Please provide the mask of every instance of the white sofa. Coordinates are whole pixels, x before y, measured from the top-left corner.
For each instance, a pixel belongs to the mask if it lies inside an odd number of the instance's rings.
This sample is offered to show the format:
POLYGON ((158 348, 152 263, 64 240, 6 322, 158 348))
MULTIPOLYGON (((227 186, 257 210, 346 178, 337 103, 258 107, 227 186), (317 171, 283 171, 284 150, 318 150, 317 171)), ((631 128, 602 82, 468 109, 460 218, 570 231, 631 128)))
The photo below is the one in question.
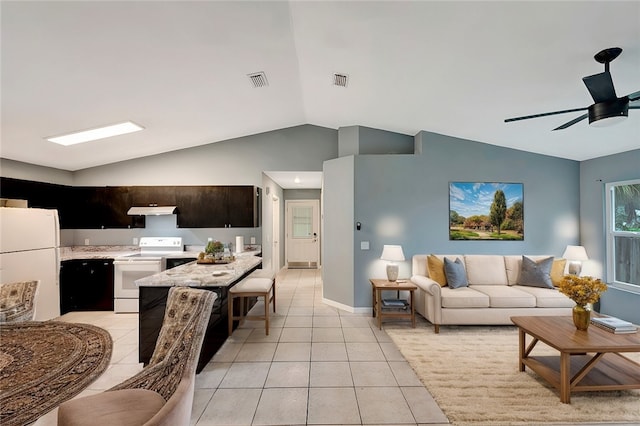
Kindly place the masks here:
MULTIPOLYGON (((458 288, 452 288, 439 284, 430 277, 427 266, 427 254, 413 255, 411 281, 419 287, 415 295, 416 311, 433 324, 438 334, 440 325, 489 325, 512 324, 510 317, 521 315, 571 315, 571 308, 576 304, 556 289, 519 285, 522 260, 521 255, 434 255, 442 261, 446 257, 453 261, 460 257, 464 265, 469 286, 458 288)), ((555 271, 557 281, 565 271, 562 263, 557 263, 556 268, 562 268, 559 273, 555 271)), ((550 256, 526 256, 535 262, 550 256)))

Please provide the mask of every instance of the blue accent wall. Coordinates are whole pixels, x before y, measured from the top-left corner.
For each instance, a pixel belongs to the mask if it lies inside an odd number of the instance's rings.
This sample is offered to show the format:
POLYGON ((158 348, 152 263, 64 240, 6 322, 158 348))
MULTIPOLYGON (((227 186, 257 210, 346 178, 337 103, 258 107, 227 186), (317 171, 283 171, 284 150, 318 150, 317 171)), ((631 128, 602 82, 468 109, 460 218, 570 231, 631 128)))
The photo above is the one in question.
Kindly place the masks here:
MULTIPOLYGON (((494 254, 547 254, 561 257, 566 245, 579 243, 579 162, 525 152, 423 131, 419 138, 422 144, 421 155, 361 155, 355 157, 354 220, 362 223, 362 231, 354 230, 354 271, 355 307, 371 306, 369 277, 385 277, 385 262, 379 259, 384 244, 401 244, 407 260, 400 265, 400 276, 409 277, 411 272, 411 257, 415 254, 427 253, 494 254), (448 233, 449 203, 449 185, 450 181, 524 183, 524 241, 450 241, 448 233), (360 241, 369 241, 370 250, 360 250, 360 241)), ((366 140, 361 140, 360 145, 366 144, 366 140)))
MULTIPOLYGON (((606 262, 605 205, 605 187, 606 183, 636 179, 640 179, 640 149, 580 162, 580 223, 581 243, 585 248, 591 260, 597 262, 601 265, 605 278, 607 273, 606 262)), ((640 325, 640 288, 636 293, 610 287, 601 297, 600 309, 602 313, 618 317, 640 325)))

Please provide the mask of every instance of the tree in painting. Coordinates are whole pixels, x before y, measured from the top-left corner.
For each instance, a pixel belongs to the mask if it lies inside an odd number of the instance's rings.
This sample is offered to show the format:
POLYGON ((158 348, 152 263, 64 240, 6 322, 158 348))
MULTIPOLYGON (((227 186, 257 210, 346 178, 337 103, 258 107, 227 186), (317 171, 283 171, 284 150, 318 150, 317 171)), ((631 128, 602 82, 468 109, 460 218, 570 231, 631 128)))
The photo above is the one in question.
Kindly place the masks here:
POLYGON ((500 234, 501 232, 501 225, 505 218, 507 209, 506 202, 505 193, 501 190, 496 190, 494 195, 494 199, 490 209, 490 220, 491 224, 497 228, 497 233, 500 234))

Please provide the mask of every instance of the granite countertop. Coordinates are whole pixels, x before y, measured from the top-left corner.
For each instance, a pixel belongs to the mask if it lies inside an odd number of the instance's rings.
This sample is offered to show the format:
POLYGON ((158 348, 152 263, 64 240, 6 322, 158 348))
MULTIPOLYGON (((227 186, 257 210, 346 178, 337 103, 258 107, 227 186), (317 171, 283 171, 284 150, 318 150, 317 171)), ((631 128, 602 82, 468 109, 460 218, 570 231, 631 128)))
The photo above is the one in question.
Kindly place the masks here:
POLYGON ((103 246, 72 246, 60 247, 60 261, 82 259, 113 259, 117 257, 138 253, 141 250, 136 246, 124 246, 107 245, 103 246))
MULTIPOLYGON (((83 259, 114 259, 118 257, 135 254, 140 252, 139 246, 113 245, 90 245, 88 246, 68 246, 60 247, 60 261, 83 259)), ((165 255, 166 258, 188 258, 190 257, 197 258, 200 252, 204 250, 204 246, 186 246, 186 251, 165 255)), ((261 253, 261 247, 254 245, 252 246, 245 246, 245 251, 240 255, 255 255, 261 253)))
POLYGON ((198 264, 194 261, 163 272, 136 280, 135 283, 138 287, 143 286, 153 287, 154 286, 164 287, 177 286, 189 286, 193 287, 202 286, 223 287, 231 284, 248 271, 256 267, 262 262, 262 258, 256 256, 251 253, 243 253, 236 256, 236 260, 228 264, 198 264))

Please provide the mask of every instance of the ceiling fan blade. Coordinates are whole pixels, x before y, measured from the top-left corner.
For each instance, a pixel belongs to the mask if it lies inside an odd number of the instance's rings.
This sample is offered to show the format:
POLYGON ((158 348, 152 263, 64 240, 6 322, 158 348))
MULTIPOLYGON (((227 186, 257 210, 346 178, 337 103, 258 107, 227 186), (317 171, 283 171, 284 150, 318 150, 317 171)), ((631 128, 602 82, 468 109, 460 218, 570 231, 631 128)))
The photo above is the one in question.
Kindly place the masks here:
POLYGON ((541 117, 560 114, 581 111, 589 109, 587 108, 589 107, 584 107, 582 108, 573 109, 558 111, 550 112, 531 115, 518 117, 510 118, 504 120, 505 122, 509 122, 522 120, 541 117))
POLYGON ((588 118, 588 114, 584 114, 580 116, 552 130, 558 130, 565 129, 587 118, 588 118))
POLYGON ((640 99, 640 91, 638 91, 633 93, 632 93, 626 96, 629 98, 629 101, 635 101, 640 99))
POLYGON ((610 72, 606 71, 601 73, 590 76, 584 77, 583 81, 591 95, 595 103, 598 103, 616 99, 617 97, 610 72))

